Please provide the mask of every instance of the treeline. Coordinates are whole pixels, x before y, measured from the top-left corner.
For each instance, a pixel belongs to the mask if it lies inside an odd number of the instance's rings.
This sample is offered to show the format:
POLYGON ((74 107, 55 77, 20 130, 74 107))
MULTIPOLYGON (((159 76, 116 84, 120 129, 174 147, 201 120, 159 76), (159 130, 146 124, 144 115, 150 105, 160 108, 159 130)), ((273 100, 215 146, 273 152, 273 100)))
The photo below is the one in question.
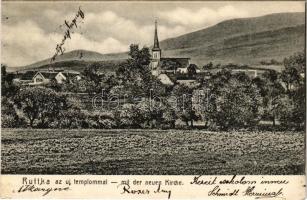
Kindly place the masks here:
POLYGON ((199 84, 193 84, 193 87, 177 84, 170 86, 163 85, 156 77, 152 75, 148 66, 150 62, 150 53, 148 48, 139 49, 138 45, 130 45, 130 59, 118 68, 115 75, 109 75, 99 74, 99 64, 92 64, 83 71, 83 80, 69 80, 64 84, 57 84, 53 82, 47 85, 38 87, 20 86, 13 83, 12 78, 5 71, 5 66, 2 66, 2 127, 65 128, 96 128, 100 129, 115 128, 202 128, 212 130, 224 130, 245 128, 250 129, 269 129, 300 130, 304 129, 305 117, 305 57, 304 53, 298 53, 283 60, 285 68, 281 73, 269 69, 262 77, 251 78, 244 73, 233 73, 229 70, 225 69, 207 79, 197 80, 199 84), (112 107, 107 109, 102 106, 92 110, 83 110, 79 99, 69 97, 64 93, 68 91, 73 92, 86 92, 92 97, 99 96, 112 107), (119 99, 124 96, 126 100, 124 104, 119 104, 119 99), (202 122, 201 126, 195 125, 196 120, 202 122))

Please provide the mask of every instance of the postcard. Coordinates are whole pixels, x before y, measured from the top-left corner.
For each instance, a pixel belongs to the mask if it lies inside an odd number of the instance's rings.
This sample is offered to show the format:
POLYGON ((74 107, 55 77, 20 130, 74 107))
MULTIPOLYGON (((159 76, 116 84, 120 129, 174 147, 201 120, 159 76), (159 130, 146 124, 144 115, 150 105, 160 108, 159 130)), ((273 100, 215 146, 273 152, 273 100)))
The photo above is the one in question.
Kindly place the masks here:
POLYGON ((0 198, 95 199, 258 199, 297 200, 305 198, 306 104, 306 17, 304 1, 1 1, 1 159, 0 198))

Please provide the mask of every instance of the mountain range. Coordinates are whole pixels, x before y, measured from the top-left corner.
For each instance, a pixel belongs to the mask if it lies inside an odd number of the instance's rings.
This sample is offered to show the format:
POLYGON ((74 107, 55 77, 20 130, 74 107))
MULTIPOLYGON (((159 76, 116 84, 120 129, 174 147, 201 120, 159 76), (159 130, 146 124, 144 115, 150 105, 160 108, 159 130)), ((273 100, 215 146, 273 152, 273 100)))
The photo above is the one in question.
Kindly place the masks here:
MULTIPOLYGON (((296 52, 304 50, 305 42, 305 13, 277 13, 258 17, 233 19, 224 21, 210 27, 176 37, 167 39, 160 42, 163 57, 190 57, 192 63, 202 66, 210 62, 224 64, 232 63, 239 64, 246 64, 252 66, 259 66, 260 61, 265 61, 273 59, 280 61, 296 52)), ((115 69, 111 64, 123 62, 128 56, 127 52, 108 54, 102 54, 97 52, 82 50, 75 50, 58 56, 55 63, 49 64, 50 58, 26 66, 15 68, 19 70, 40 69, 45 69, 50 67, 50 65, 57 68, 61 68, 82 71, 87 64, 94 62, 100 62, 105 69, 103 70, 110 70, 115 69)))

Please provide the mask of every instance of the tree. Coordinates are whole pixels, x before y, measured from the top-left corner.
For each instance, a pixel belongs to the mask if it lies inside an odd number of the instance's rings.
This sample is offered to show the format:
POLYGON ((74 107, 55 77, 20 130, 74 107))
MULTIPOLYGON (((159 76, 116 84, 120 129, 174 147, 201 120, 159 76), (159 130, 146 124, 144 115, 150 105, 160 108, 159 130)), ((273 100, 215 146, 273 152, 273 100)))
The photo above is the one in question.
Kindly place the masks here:
POLYGON ((284 60, 284 64, 285 68, 282 72, 281 76, 281 80, 285 83, 287 90, 288 94, 289 93, 297 87, 300 87, 300 85, 304 85, 304 76, 301 76, 301 74, 305 74, 305 65, 306 67, 305 54, 302 52, 301 52, 293 55, 288 58, 285 58, 284 60))
POLYGON ((260 94, 260 90, 256 86, 245 73, 240 73, 232 75, 227 71, 223 71, 214 76, 208 85, 210 92, 210 109, 205 112, 205 119, 209 120, 209 126, 214 127, 216 126, 222 129, 226 130, 230 128, 236 128, 252 126, 256 124, 260 120, 263 113, 263 110, 261 106, 263 100, 260 94))
POLYGON ((52 79, 49 83, 45 85, 47 87, 57 92, 61 92, 63 89, 63 84, 59 83, 54 79, 52 79))
POLYGON ((126 90, 135 95, 143 95, 148 94, 150 90, 153 86, 156 80, 151 73, 149 66, 151 56, 150 55, 149 50, 146 46, 139 50, 139 46, 132 44, 130 47, 130 51, 129 53, 130 57, 126 63, 121 64, 116 72, 117 75, 120 80, 120 82, 124 85, 126 90))
POLYGON ((300 73, 305 72, 306 61, 305 58, 305 53, 303 52, 299 52, 287 58, 285 58, 283 62, 286 69, 289 68, 294 68, 300 73))
POLYGON ((296 103, 294 98, 288 97, 290 96, 285 95, 281 100, 282 101, 282 105, 279 110, 280 114, 280 121, 282 126, 287 129, 295 129, 302 130, 304 129, 305 117, 305 111, 304 106, 302 107, 297 107, 297 103, 296 103))
POLYGON ((130 47, 129 55, 134 62, 135 62, 136 66, 136 67, 143 68, 145 65, 145 67, 149 65, 151 56, 149 48, 145 47, 144 47, 140 50, 139 51, 139 46, 135 44, 131 44, 130 47))
POLYGON ((107 92, 108 94, 112 88, 119 85, 119 83, 117 79, 118 78, 113 75, 109 75, 111 76, 107 76, 104 82, 105 87, 104 88, 107 92))
POLYGON ((69 109, 67 110, 62 110, 59 116, 61 116, 57 119, 57 123, 55 124, 55 128, 70 128, 68 129, 77 128, 88 128, 83 126, 86 120, 86 115, 81 110, 77 109, 69 109))
POLYGON ((5 97, 5 96, 1 98, 1 127, 4 128, 14 128, 23 127, 27 124, 25 124, 25 120, 23 117, 19 116, 16 110, 14 103, 11 99, 10 97, 5 97))
POLYGON ((124 104, 121 109, 117 110, 115 110, 114 116, 115 116, 117 123, 119 127, 136 128, 140 128, 141 126, 144 122, 144 116, 140 115, 140 113, 136 105, 134 104, 124 104))
POLYGON ((193 89, 183 85, 176 85, 173 89, 172 94, 175 98, 176 96, 176 114, 181 120, 185 122, 187 127, 189 127, 193 128, 194 124, 194 121, 199 120, 200 118, 199 114, 194 110, 192 99, 193 89), (189 123, 190 121, 190 125, 189 123))
POLYGON ((65 109, 66 104, 65 97, 58 94, 51 89, 42 87, 27 87, 22 89, 21 89, 14 99, 15 104, 16 104, 18 109, 21 109, 29 121, 30 127, 34 127, 36 121, 38 120, 38 127, 48 127, 48 123, 51 123, 59 114, 61 110, 65 109))
POLYGON ((4 77, 6 77, 7 73, 6 68, 8 67, 4 64, 1 64, 1 75, 2 79, 4 77))
POLYGON ((212 62, 209 62, 209 63, 203 66, 203 68, 204 70, 208 70, 213 69, 214 66, 212 62))
POLYGON ((19 90, 19 86, 13 83, 14 75, 10 73, 7 73, 7 66, 2 64, 1 65, 1 95, 4 96, 11 97, 9 96, 14 96, 17 92, 19 90))
POLYGON ((260 61, 260 64, 263 65, 278 65, 282 64, 278 61, 274 59, 269 60, 271 61, 266 61, 264 60, 260 61))
POLYGON ((68 97, 64 96, 65 99, 63 99, 62 109, 59 111, 58 115, 54 116, 54 127, 69 128, 84 128, 84 124, 86 120, 86 115, 81 109, 81 102, 79 99, 72 97, 68 97))
POLYGON ((289 128, 294 127, 301 129, 304 127, 305 120, 306 116, 305 113, 306 109, 305 102, 306 93, 305 82, 305 68, 306 64, 305 55, 302 51, 301 53, 297 53, 289 57, 284 59, 285 70, 282 71, 281 78, 282 82, 286 85, 287 94, 289 99, 286 98, 285 105, 281 117, 281 121, 284 126, 289 128))
POLYGON ((162 117, 164 122, 168 124, 169 124, 170 128, 175 128, 175 124, 177 117, 175 109, 171 108, 171 107, 166 105, 164 108, 163 112, 163 116, 162 117))
POLYGON ((142 101, 136 105, 137 107, 140 119, 141 119, 140 122, 143 121, 143 127, 147 127, 152 128, 160 127, 162 123, 163 107, 163 102, 157 101, 152 99, 148 101, 142 101))
POLYGON ((188 74, 190 77, 194 77, 194 76, 197 72, 197 65, 193 64, 190 64, 187 69, 188 74))
POLYGON ((104 75, 102 75, 99 73, 99 69, 101 66, 98 62, 94 62, 86 67, 83 72, 83 74, 85 78, 86 84, 86 88, 87 92, 92 93, 98 93, 103 89, 102 84, 102 80, 104 77, 104 75))
POLYGON ((282 71, 281 75, 281 79, 286 86, 287 92, 290 93, 294 88, 296 84, 297 86, 300 82, 300 75, 297 69, 293 67, 289 67, 282 71))
POLYGON ((135 44, 131 44, 129 53, 128 53, 130 57, 127 61, 127 62, 120 65, 118 71, 117 69, 117 74, 120 76, 124 76, 123 78, 127 80, 133 79, 137 76, 143 75, 145 73, 149 70, 148 66, 150 62, 151 57, 149 49, 146 47, 141 48, 143 49, 139 49, 139 46, 135 44))
POLYGON ((282 100, 284 97, 285 91, 283 87, 280 82, 278 73, 277 72, 273 70, 269 70, 263 74, 263 84, 258 84, 258 89, 259 87, 262 92, 263 100, 264 114, 264 118, 267 118, 271 120, 274 126, 276 125, 276 121, 280 116, 281 112, 280 111, 282 108, 283 104, 283 100, 282 100))
POLYGON ((290 101, 292 104, 292 109, 288 109, 285 113, 285 117, 280 120, 289 127, 290 126, 295 127, 295 128, 300 130, 304 130, 306 118, 306 101, 305 103, 306 96, 306 92, 305 85, 302 85, 302 86, 298 88, 293 92, 292 91, 292 96, 290 97, 290 101))

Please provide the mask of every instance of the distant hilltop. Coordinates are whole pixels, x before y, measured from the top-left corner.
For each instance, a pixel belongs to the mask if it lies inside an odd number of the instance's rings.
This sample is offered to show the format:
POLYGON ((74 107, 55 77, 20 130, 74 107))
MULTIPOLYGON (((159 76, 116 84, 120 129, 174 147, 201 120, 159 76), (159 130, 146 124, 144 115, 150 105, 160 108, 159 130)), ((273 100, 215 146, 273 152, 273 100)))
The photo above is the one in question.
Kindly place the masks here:
MULTIPOLYGON (((160 48, 163 49, 163 56, 168 57, 186 57, 191 58, 191 62, 196 64, 200 67, 210 62, 224 64, 230 63, 241 64, 252 66, 258 66, 264 61, 268 61, 273 59, 279 62, 296 52, 303 51, 305 42, 305 17, 304 13, 277 13, 258 17, 227 20, 210 27, 197 31, 161 41, 160 48)), ((102 71, 114 70, 117 68, 110 65, 118 65, 129 57, 127 52, 108 54, 102 54, 94 51, 76 50, 61 54, 52 65, 59 68, 63 67, 66 69, 80 71, 89 63, 95 62, 99 62, 107 68, 102 71)), ((51 66, 49 65, 50 58, 26 66, 11 68, 9 69, 13 70, 46 69, 51 66)))

